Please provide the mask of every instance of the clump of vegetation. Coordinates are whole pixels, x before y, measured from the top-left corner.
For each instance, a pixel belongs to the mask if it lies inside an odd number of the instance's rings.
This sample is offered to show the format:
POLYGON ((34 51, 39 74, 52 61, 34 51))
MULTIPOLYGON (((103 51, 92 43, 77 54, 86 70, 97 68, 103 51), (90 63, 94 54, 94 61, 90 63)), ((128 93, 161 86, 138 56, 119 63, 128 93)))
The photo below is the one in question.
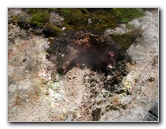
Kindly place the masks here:
POLYGON ((47 12, 49 13, 53 11, 57 11, 57 8, 28 8, 27 11, 27 13, 32 15, 33 14, 40 12, 44 12, 42 11, 47 12))
POLYGON ((90 8, 84 9, 86 8, 81 9, 73 8, 64 8, 62 9, 58 9, 57 12, 65 19, 63 25, 67 27, 67 30, 90 30, 99 31, 103 31, 107 28, 115 28, 118 24, 122 23, 126 23, 135 18, 136 18, 140 17, 144 15, 143 11, 141 9, 133 8, 113 8, 115 9, 107 8, 104 9, 100 8, 95 8, 97 9, 90 8), (88 23, 88 19, 92 20, 91 21, 91 23, 88 23))
POLYGON ((132 19, 137 18, 143 16, 144 16, 144 14, 142 10, 137 8, 113 8, 112 11, 115 17, 116 16, 118 18, 120 23, 126 23, 132 20, 132 19))
POLYGON ((126 50, 130 47, 130 45, 134 43, 136 39, 137 38, 141 36, 141 31, 139 30, 134 30, 129 32, 128 32, 122 35, 114 34, 111 35, 114 41, 120 45, 120 47, 126 50))
POLYGON ((67 30, 74 30, 83 29, 81 28, 85 27, 86 19, 88 11, 85 9, 83 9, 84 11, 82 12, 82 9, 69 8, 65 8, 61 9, 58 9, 58 13, 65 19, 63 25, 64 26, 66 26, 67 30))
POLYGON ((62 9, 58 9, 59 14, 65 19, 63 25, 64 26, 66 26, 68 31, 75 30, 90 30, 99 31, 103 31, 107 28, 115 28, 117 22, 113 15, 111 15, 110 9, 87 9, 83 8, 79 9, 75 8, 66 8, 62 9), (88 23, 88 19, 92 20, 91 21, 91 23, 88 23))
POLYGON ((42 11, 40 12, 34 13, 32 16, 31 20, 31 24, 35 26, 40 27, 47 23, 48 21, 49 23, 50 15, 47 11, 42 11))
POLYGON ((47 36, 45 37, 50 37, 50 36, 54 37, 55 35, 55 37, 63 35, 62 34, 62 29, 57 27, 58 26, 53 25, 53 23, 50 23, 46 24, 43 28, 43 33, 47 36))

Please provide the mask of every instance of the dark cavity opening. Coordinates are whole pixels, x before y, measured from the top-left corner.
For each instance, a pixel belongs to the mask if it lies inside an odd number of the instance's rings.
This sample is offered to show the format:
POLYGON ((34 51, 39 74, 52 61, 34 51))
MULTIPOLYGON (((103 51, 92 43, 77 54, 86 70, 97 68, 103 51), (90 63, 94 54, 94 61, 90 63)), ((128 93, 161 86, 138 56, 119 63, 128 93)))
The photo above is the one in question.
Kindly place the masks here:
MULTIPOLYGON (((117 43, 114 42, 110 36, 99 33, 93 33, 80 31, 73 33, 67 34, 63 37, 51 41, 50 48, 48 49, 48 53, 52 56, 49 56, 49 61, 50 59, 54 63, 56 67, 56 71, 60 74, 65 74, 69 71, 74 67, 78 67, 82 69, 87 68, 88 68, 94 71, 101 72, 106 76, 109 75, 115 75, 115 74, 119 75, 124 75, 123 71, 121 74, 117 73, 117 71, 125 70, 125 63, 125 62, 129 61, 129 57, 126 53, 126 51, 120 48, 117 43), (124 65, 118 65, 120 64, 124 64, 124 65)), ((116 78, 113 83, 117 84, 119 82, 116 78)))
POLYGON ((77 66, 75 67, 79 67, 83 69, 86 68, 88 68, 94 71, 103 72, 101 73, 107 74, 107 70, 106 69, 107 65, 104 61, 100 61, 99 57, 98 55, 94 53, 89 51, 84 51, 86 52, 83 52, 77 55, 77 57, 70 62, 67 66, 64 73, 66 74, 66 73, 74 67, 77 66))

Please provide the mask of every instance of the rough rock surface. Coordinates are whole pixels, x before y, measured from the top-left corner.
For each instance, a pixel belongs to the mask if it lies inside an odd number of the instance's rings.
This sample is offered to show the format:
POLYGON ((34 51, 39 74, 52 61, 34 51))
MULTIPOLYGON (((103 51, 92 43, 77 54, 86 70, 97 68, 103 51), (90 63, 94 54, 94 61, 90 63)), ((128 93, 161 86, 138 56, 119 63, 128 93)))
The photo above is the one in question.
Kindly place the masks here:
POLYGON ((109 117, 110 121, 143 121, 145 116, 153 104, 157 101, 158 101, 159 94, 158 75, 159 75, 158 70, 158 50, 159 46, 158 41, 159 37, 158 32, 158 10, 150 12, 148 10, 145 17, 133 20, 130 23, 141 29, 143 33, 143 36, 139 39, 137 39, 137 42, 129 48, 128 53, 136 63, 135 65, 129 65, 131 71, 130 72, 123 81, 123 82, 128 89, 130 89, 131 95, 127 95, 126 97, 122 97, 119 101, 121 101, 121 103, 127 104, 126 110, 113 111, 115 112, 113 114, 112 111, 111 111, 103 115, 100 120, 105 120, 109 117))
POLYGON ((51 63, 47 61, 45 56, 46 52, 45 50, 48 46, 46 39, 39 37, 33 36, 35 37, 31 37, 31 39, 27 40, 22 40, 19 38, 15 38, 14 44, 10 44, 10 40, 9 39, 8 58, 8 64, 9 62, 8 69, 8 109, 9 107, 8 113, 8 117, 9 121, 48 121, 48 114, 50 113, 50 109, 48 105, 47 101, 45 97, 41 96, 46 91, 42 90, 45 86, 46 87, 43 83, 51 79, 51 75, 50 73, 46 68, 51 67, 51 63))

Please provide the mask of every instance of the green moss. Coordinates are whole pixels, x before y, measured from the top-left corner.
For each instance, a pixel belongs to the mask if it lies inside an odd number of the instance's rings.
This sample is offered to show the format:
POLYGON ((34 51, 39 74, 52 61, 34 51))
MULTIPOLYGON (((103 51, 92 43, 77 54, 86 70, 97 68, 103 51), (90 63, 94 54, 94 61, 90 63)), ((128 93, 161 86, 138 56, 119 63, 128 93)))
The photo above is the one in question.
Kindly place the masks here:
POLYGON ((88 14, 89 13, 87 9, 85 8, 80 8, 81 12, 84 14, 88 14))
POLYGON ((48 22, 50 18, 50 14, 46 11, 42 11, 44 12, 38 12, 32 15, 31 22, 32 25, 39 26, 39 27, 43 25, 48 22))
POLYGON ((130 46, 130 45, 134 43, 136 39, 137 38, 141 36, 141 34, 140 30, 134 30, 132 31, 131 31, 122 35, 113 34, 111 35, 114 41, 120 45, 121 47, 127 50, 130 46))
POLYGON ((27 11, 29 14, 35 14, 35 13, 43 11, 43 9, 41 8, 28 8, 27 11))
POLYGON ((64 16, 64 21, 63 26, 66 26, 67 30, 71 31, 72 30, 92 30, 103 31, 107 28, 115 28, 117 24, 116 24, 117 22, 115 18, 111 14, 108 10, 110 9, 100 10, 100 9, 95 12, 84 8, 76 9, 78 8, 65 8, 63 9, 59 9, 59 13, 63 18, 64 16), (88 24, 88 19, 91 19, 92 23, 90 24, 88 24))
POLYGON ((116 8, 112 9, 110 8, 104 9, 100 8, 96 9, 74 8, 64 8, 62 9, 58 9, 59 14, 64 18, 64 21, 63 26, 66 26, 67 29, 65 29, 69 31, 74 30, 88 30, 99 31, 103 31, 107 28, 115 28, 118 24, 122 23, 126 23, 135 18, 140 17, 144 15, 142 10, 140 9, 134 9, 128 8, 130 9, 124 8, 116 8), (88 24, 88 19, 91 19, 92 23, 90 24, 88 24))
POLYGON ((102 12, 97 15, 98 14, 92 14, 94 15, 92 19, 93 23, 91 26, 91 30, 93 28, 95 28, 95 30, 103 30, 103 31, 107 28, 115 28, 116 27, 118 22, 117 19, 115 19, 113 15, 110 14, 112 13, 105 13, 105 14, 102 12))
POLYGON ((83 12, 79 9, 66 8, 60 9, 59 10, 60 15, 62 15, 64 17, 65 21, 68 25, 75 25, 73 24, 78 25, 82 25, 80 24, 84 23, 85 18, 86 14, 82 13, 83 12))
POLYGON ((59 28, 51 23, 46 24, 43 28, 43 31, 46 36, 47 37, 54 36, 58 37, 56 36, 61 36, 62 34, 62 30, 63 29, 59 28))
POLYGON ((27 11, 27 13, 32 15, 37 13, 40 12, 44 12, 42 11, 50 13, 51 12, 56 12, 57 10, 57 8, 28 8, 27 11))
POLYGON ((126 23, 135 18, 137 18, 143 16, 144 16, 144 14, 142 10, 137 8, 113 8, 112 11, 114 15, 115 16, 119 19, 120 23, 126 23))

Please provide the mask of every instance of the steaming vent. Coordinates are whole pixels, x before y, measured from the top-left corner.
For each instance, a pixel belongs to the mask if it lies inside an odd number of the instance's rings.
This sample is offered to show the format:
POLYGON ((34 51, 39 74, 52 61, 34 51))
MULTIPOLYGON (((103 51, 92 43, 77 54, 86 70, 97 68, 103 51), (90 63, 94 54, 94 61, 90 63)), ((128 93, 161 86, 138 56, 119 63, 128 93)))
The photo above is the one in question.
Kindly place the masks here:
POLYGON ((61 38, 53 40, 50 45, 50 49, 47 51, 51 54, 49 55, 54 55, 54 59, 53 56, 48 56, 48 59, 55 63, 56 65, 56 71, 60 74, 64 75, 74 67, 78 67, 82 69, 85 68, 89 68, 89 69, 94 71, 101 72, 106 76, 111 75, 117 70, 122 71, 122 74, 126 74, 125 67, 125 63, 130 60, 129 56, 126 53, 126 51, 120 48, 117 43, 114 42, 110 36, 102 34, 96 34, 88 32, 79 31, 79 32, 68 34, 61 38))

